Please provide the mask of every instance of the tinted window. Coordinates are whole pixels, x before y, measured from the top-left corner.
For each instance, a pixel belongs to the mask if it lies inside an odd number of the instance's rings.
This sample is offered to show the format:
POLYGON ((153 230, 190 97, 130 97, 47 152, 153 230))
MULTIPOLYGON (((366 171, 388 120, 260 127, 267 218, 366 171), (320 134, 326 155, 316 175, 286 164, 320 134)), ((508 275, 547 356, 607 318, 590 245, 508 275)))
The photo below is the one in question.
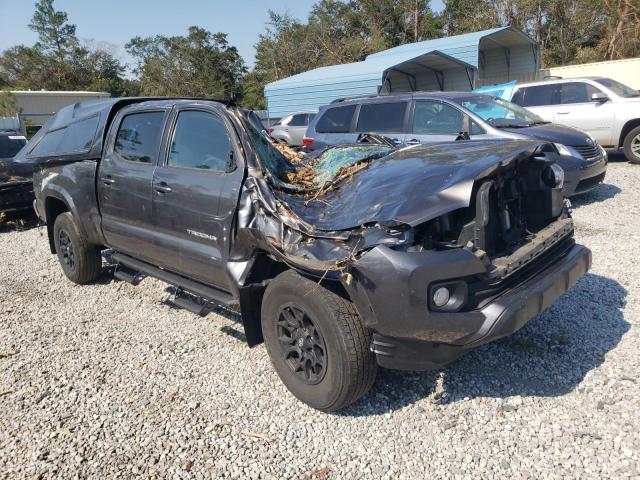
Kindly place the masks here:
POLYGON ((525 107, 537 106, 554 105, 559 103, 559 98, 557 94, 559 88, 557 84, 553 84, 549 85, 544 85, 528 87, 523 89, 523 97, 521 105, 525 107))
POLYGON ((199 111, 182 111, 178 117, 169 154, 168 165, 176 167, 201 169, 221 172, 225 172, 231 169, 232 150, 231 143, 227 130, 222 120, 212 114, 199 111))
POLYGON ((350 131, 351 124, 356 107, 355 105, 347 105, 349 106, 335 107, 326 110, 318 122, 315 130, 320 133, 345 133, 350 131))
POLYGON ((53 131, 46 133, 44 137, 40 141, 32 150, 30 153, 31 156, 44 156, 52 154, 58 152, 58 147, 64 135, 66 129, 65 128, 53 131))
POLYGON ((360 109, 357 127, 357 131, 362 132, 403 132, 404 121, 407 103, 402 103, 377 103, 363 104, 360 109))
POLYGON ((461 132, 463 127, 462 123, 463 117, 463 113, 450 105, 438 102, 428 101, 418 101, 415 105, 413 124, 413 133, 419 134, 436 135, 456 135, 461 132))
POLYGON ((120 125, 115 142, 114 151, 126 160, 147 163, 152 163, 156 157, 163 122, 164 112, 145 112, 132 114, 125 116, 120 125))
POLYGON ((98 124, 99 116, 94 116, 94 117, 69 125, 66 130, 59 147, 60 151, 65 152, 84 151, 89 149, 92 144, 98 124))
POLYGON ((98 115, 74 123, 60 129, 46 133, 42 139, 33 149, 30 154, 32 156, 44 156, 54 154, 60 155, 86 151, 92 146, 99 119, 98 115))
POLYGON ((523 106, 524 89, 520 89, 515 92, 511 100, 511 102, 521 106, 523 106))
POLYGON ((0 135, 0 158, 10 158, 15 156, 26 143, 26 139, 22 136, 17 134, 15 135, 0 135))
POLYGON ((307 125, 307 115, 305 114, 297 114, 292 116, 292 118, 288 125, 293 127, 298 126, 303 126, 307 125))
POLYGON ((560 104, 586 103, 591 101, 591 95, 594 93, 598 93, 601 91, 591 85, 581 82, 572 82, 568 83, 564 83, 560 85, 560 104))

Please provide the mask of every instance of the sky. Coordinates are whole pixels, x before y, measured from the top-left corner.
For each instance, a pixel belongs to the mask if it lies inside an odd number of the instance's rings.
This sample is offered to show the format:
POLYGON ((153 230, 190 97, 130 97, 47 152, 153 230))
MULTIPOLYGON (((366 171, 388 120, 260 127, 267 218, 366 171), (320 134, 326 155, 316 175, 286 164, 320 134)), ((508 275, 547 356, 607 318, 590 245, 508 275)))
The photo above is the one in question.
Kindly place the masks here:
MULTIPOLYGON (((185 35, 189 26, 196 25, 213 32, 223 32, 228 34, 229 43, 237 48, 249 67, 253 67, 255 48, 259 34, 264 32, 269 9, 282 13, 287 11, 296 18, 305 21, 315 0, 182 0, 178 1, 160 0, 110 0, 106 1, 68 0, 56 0, 55 8, 67 12, 69 22, 77 25, 77 36, 82 40, 90 40, 112 44, 118 57, 125 62, 131 62, 124 48, 125 43, 134 36, 169 35, 185 35)), ((18 44, 33 45, 37 36, 27 27, 34 12, 34 0, 0 0, 0 51, 18 44)), ((442 0, 436 0, 432 2, 433 9, 440 10, 442 0)))
MULTIPOLYGON (((92 40, 113 44, 120 59, 129 62, 123 45, 134 36, 169 35, 185 35, 189 26, 196 25, 211 31, 228 33, 229 44, 236 46, 248 65, 252 67, 258 35, 264 31, 269 9, 279 12, 289 11, 296 18, 305 20, 315 0, 182 0, 178 1, 156 0, 110 0, 106 1, 68 0, 55 0, 55 9, 67 12, 69 22, 77 25, 76 35, 82 40, 92 40)), ((37 36, 27 27, 33 14, 35 1, 23 0, 0 0, 0 51, 17 44, 33 45, 37 36)))

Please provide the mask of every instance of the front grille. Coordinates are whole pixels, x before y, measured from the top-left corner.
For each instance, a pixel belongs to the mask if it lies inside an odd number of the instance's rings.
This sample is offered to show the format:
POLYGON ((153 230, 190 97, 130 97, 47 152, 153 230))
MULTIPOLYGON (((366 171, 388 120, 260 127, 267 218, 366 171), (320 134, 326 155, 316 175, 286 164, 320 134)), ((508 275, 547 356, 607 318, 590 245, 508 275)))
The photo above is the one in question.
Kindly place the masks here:
POLYGON ((589 160, 593 159, 598 158, 602 155, 600 148, 596 145, 592 146, 572 146, 572 148, 576 150, 584 159, 589 160))

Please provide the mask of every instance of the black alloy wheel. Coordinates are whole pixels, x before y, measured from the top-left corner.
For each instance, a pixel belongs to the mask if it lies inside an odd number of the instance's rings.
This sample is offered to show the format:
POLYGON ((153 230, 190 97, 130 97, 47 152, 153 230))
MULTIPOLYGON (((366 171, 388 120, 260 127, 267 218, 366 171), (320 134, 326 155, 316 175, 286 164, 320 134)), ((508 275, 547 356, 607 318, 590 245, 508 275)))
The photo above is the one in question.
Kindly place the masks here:
POLYGON ((71 270, 75 270, 75 260, 73 244, 70 238, 68 233, 63 229, 61 229, 58 234, 58 238, 60 249, 61 259, 71 270))
POLYGON ((309 385, 315 385, 322 381, 326 370, 327 355, 324 338, 308 314, 298 305, 291 303, 282 307, 279 313, 277 323, 277 335, 282 355, 288 367, 300 380, 309 385))

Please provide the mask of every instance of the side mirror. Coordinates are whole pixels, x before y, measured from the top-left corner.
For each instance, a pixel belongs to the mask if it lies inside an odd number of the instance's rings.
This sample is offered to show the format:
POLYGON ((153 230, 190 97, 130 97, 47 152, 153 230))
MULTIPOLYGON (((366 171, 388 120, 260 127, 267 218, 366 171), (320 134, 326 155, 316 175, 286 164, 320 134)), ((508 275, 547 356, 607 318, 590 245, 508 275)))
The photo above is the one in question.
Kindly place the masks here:
POLYGON ((605 93, 602 92, 592 93, 591 100, 593 102, 597 102, 602 103, 606 102, 610 99, 609 98, 605 93))

